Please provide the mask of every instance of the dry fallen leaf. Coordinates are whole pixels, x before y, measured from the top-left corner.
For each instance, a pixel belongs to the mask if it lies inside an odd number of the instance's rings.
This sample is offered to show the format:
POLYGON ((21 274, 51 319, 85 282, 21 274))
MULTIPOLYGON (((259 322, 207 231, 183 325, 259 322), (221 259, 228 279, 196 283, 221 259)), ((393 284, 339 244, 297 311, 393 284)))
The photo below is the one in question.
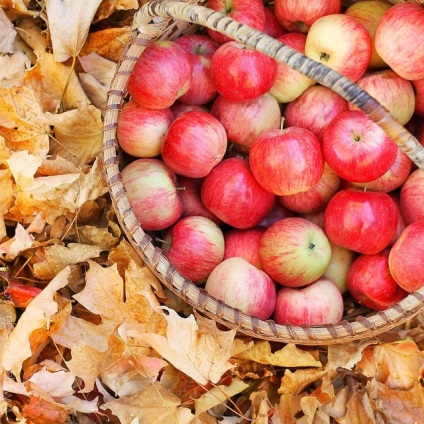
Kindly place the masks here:
POLYGON ((13 25, 2 8, 0 8, 0 54, 14 53, 14 47, 13 47, 16 36, 17 35, 13 25))
POLYGON ((52 41, 54 57, 57 62, 63 62, 72 57, 76 57, 79 53, 88 35, 89 29, 93 19, 101 0, 95 0, 88 2, 84 0, 46 0, 46 10, 50 34, 52 41))

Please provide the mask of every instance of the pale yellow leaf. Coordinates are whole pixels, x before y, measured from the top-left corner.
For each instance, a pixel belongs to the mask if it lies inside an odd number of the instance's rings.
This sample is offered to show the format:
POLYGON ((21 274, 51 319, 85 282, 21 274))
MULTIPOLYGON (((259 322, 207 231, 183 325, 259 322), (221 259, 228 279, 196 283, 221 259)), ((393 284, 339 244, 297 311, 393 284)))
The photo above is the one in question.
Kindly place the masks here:
POLYGON ((102 169, 101 161, 99 157, 96 157, 95 161, 89 169, 87 173, 80 173, 79 177, 74 181, 63 195, 61 202, 62 206, 72 212, 75 212, 83 206, 86 201, 93 200, 97 200, 99 197, 107 192, 107 188, 104 179, 102 169))
POLYGON ((93 19, 101 0, 93 0, 89 2, 82 0, 46 0, 46 11, 48 19, 48 25, 52 41, 54 57, 57 62, 63 62, 72 57, 76 57, 79 53, 86 39, 93 19))
POLYGON ((111 81, 114 76, 117 66, 116 62, 112 61, 101 56, 95 52, 90 54, 79 58, 82 67, 85 73, 94 77, 96 81, 104 87, 109 88, 111 81))
POLYGON ((139 4, 137 0, 104 0, 101 4, 96 14, 94 22, 108 18, 113 12, 120 10, 139 9, 139 4))
POLYGON ((322 365, 320 361, 316 360, 312 354, 306 350, 299 349, 295 344, 291 343, 287 344, 281 349, 275 352, 271 352, 271 347, 269 341, 257 341, 251 348, 244 350, 236 355, 234 356, 237 358, 246 359, 265 364, 287 367, 321 367, 322 365))
POLYGON ((175 367, 186 374, 200 384, 206 384, 209 380, 213 383, 217 383, 225 372, 233 367, 229 360, 231 356, 232 345, 235 334, 234 330, 225 331, 217 330, 215 321, 209 320, 211 324, 202 326, 198 325, 193 314, 186 318, 182 318, 173 310, 163 307, 167 312, 166 318, 168 324, 166 337, 153 333, 140 335, 141 339, 175 367))
POLYGON ((13 25, 1 7, 0 10, 0 54, 6 54, 14 52, 14 41, 16 37, 16 32, 13 25))
POLYGON ((249 385, 241 380, 237 378, 233 378, 230 385, 219 385, 209 390, 204 394, 194 401, 196 416, 197 416, 211 409, 220 404, 225 402, 232 397, 240 393, 249 387, 249 385))
POLYGON ((0 87, 0 135, 4 137, 7 147, 16 151, 21 150, 25 150, 34 155, 45 157, 49 150, 49 135, 52 131, 43 118, 43 111, 36 93, 30 88, 26 86, 9 88, 0 87))
POLYGON ((37 329, 45 327, 49 328, 51 317, 58 312, 58 306, 53 296, 60 289, 68 284, 68 278, 71 272, 71 268, 67 267, 54 278, 44 289, 39 295, 34 298, 22 314, 19 319, 6 344, 3 355, 2 362, 2 367, 6 370, 11 371, 18 380, 20 377, 20 372, 23 361, 32 355, 29 338, 32 332, 37 329))
POLYGON ((0 184, 1 188, 0 195, 0 241, 6 234, 6 229, 3 217, 8 212, 10 208, 13 203, 13 186, 12 175, 8 169, 0 169, 0 184))
POLYGON ((0 244, 0 254, 5 260, 10 261, 14 259, 24 251, 31 248, 35 246, 35 240, 33 236, 18 222, 15 231, 15 236, 4 243, 0 244))
POLYGON ((335 370, 339 368, 351 369, 361 360, 364 350, 369 346, 378 343, 378 339, 366 338, 361 340, 340 344, 328 346, 328 364, 329 368, 335 370))
POLYGON ((14 86, 21 86, 23 83, 25 71, 30 67, 31 63, 27 56, 24 52, 18 50, 11 55, 0 55, 0 86, 11 89, 14 86))
POLYGON ((103 251, 108 251, 114 247, 119 243, 120 239, 110 232, 108 228, 101 228, 94 226, 84 226, 78 228, 78 234, 80 242, 86 244, 90 244, 99 246, 103 251))
POLYGON ((55 343, 61 346, 71 349, 82 342, 86 345, 100 352, 105 352, 108 348, 108 340, 110 333, 102 324, 96 325, 77 317, 69 315, 64 326, 54 333, 51 336, 55 343))
POLYGON ((45 392, 54 399, 57 400, 62 397, 74 394, 75 392, 72 386, 75 380, 75 375, 62 367, 52 367, 51 365, 52 361, 47 360, 40 363, 43 367, 42 369, 36 372, 27 380, 40 387, 45 392))
POLYGON ((55 157, 50 157, 42 161, 42 162, 37 171, 37 173, 44 176, 48 176, 70 174, 76 174, 81 172, 81 168, 70 161, 64 158, 59 155, 55 155, 55 157))
POLYGON ((45 255, 46 259, 44 262, 34 263, 34 275, 41 279, 49 279, 56 275, 63 269, 68 266, 89 260, 89 259, 98 257, 101 251, 100 247, 75 243, 70 243, 67 247, 59 244, 54 244, 45 248, 45 255))
POLYGON ((110 401, 104 404, 103 408, 107 408, 111 410, 113 414, 119 418, 121 424, 130 424, 137 418, 139 424, 167 424, 174 423, 179 414, 178 409, 180 403, 180 399, 164 388, 161 384, 157 382, 132 395, 123 397, 119 399, 110 401))
POLYGON ((279 394, 288 394, 295 395, 299 394, 309 386, 324 376, 328 371, 324 369, 307 368, 307 369, 285 370, 283 378, 281 380, 281 384, 278 390, 279 394))
POLYGON ((49 124, 54 125, 55 133, 56 146, 51 153, 57 154, 79 166, 83 166, 92 162, 101 151, 102 141, 102 123, 100 110, 94 106, 83 103, 78 109, 73 109, 62 113, 56 114, 46 113, 46 120, 49 124))

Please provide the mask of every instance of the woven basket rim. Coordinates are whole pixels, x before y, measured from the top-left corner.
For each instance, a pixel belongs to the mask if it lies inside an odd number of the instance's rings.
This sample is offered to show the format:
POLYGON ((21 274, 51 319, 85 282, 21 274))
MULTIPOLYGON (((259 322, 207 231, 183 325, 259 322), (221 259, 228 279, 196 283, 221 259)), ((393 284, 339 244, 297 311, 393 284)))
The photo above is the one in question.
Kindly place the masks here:
MULTIPOLYGON (((128 239, 140 257, 166 287, 200 312, 229 328, 256 338, 286 343, 293 343, 307 345, 327 345, 352 341, 372 337, 396 327, 421 312, 424 305, 424 287, 417 291, 408 295, 404 299, 383 311, 373 312, 368 316, 358 315, 353 322, 344 320, 338 325, 298 326, 277 324, 271 320, 264 321, 235 309, 212 297, 203 289, 193 284, 177 271, 162 253, 161 249, 155 247, 150 236, 144 232, 134 213, 127 197, 119 167, 119 146, 116 133, 118 117, 127 96, 126 87, 134 65, 142 53, 149 40, 185 33, 197 29, 189 21, 207 26, 208 22, 213 22, 213 27, 245 44, 254 43, 262 49, 267 50, 267 42, 279 43, 269 37, 218 13, 192 3, 200 3, 195 0, 184 2, 164 0, 145 4, 138 13, 134 22, 133 37, 127 44, 119 62, 107 96, 107 104, 104 117, 102 154, 105 179, 119 223, 128 239), (157 20, 156 16, 167 17, 157 20), (206 24, 200 19, 209 20, 206 24)), ((365 96, 358 86, 361 97, 357 92, 353 94, 359 106, 392 136, 398 144, 414 161, 423 167, 424 160, 416 150, 415 139, 399 124, 387 127, 389 113, 372 98, 365 96)), ((330 69, 329 73, 334 79, 334 73, 339 92, 346 79, 330 69)), ((289 66, 296 65, 295 60, 291 59, 289 66)), ((274 53, 273 57, 281 61, 281 57, 274 53)), ((348 81, 350 91, 352 83, 348 81)), ((327 74, 324 79, 330 80, 327 74)), ((331 88, 332 83, 327 81, 331 88)))

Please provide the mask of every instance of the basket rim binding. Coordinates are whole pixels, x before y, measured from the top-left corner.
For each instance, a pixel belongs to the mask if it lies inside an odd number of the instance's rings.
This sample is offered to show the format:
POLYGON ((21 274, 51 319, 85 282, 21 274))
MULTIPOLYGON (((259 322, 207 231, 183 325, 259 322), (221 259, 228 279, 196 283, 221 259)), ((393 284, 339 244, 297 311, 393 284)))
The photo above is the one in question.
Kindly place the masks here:
POLYGON ((360 315, 351 322, 344 320, 337 325, 306 326, 280 325, 271 320, 263 321, 231 307, 209 295, 204 289, 193 284, 177 271, 162 253, 161 248, 155 247, 150 236, 143 231, 129 203, 119 168, 117 129, 117 120, 127 95, 126 87, 133 68, 149 41, 165 37, 171 33, 189 31, 199 25, 211 28, 227 35, 250 48, 254 48, 307 75, 335 91, 359 107, 389 134, 399 146, 420 168, 424 168, 424 149, 414 137, 402 126, 374 99, 352 82, 338 73, 312 60, 268 36, 246 25, 233 20, 222 14, 192 3, 199 3, 199 0, 180 1, 163 0, 146 3, 137 13, 134 20, 132 39, 128 42, 119 62, 108 92, 103 127, 103 163, 105 179, 118 220, 128 239, 140 257, 164 285, 198 311, 229 328, 249 336, 266 340, 303 345, 329 345, 367 338, 388 331, 420 313, 424 306, 424 287, 384 311, 375 312, 367 317, 360 315))

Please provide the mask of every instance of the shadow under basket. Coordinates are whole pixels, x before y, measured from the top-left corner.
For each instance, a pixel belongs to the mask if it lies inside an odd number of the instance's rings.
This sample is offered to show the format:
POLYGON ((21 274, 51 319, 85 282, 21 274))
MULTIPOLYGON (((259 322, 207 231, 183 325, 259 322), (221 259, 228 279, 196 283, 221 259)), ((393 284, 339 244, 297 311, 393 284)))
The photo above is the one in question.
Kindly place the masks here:
POLYGON ((204 7, 202 1, 163 1, 147 2, 136 14, 133 27, 133 37, 127 45, 119 62, 108 93, 103 132, 103 163, 105 177, 118 220, 126 236, 142 259, 164 285, 198 311, 227 327, 249 336, 273 341, 306 345, 329 345, 372 337, 402 324, 420 312, 424 305, 424 287, 384 311, 373 312, 354 304, 347 304, 343 321, 337 325, 303 326, 279 325, 271 320, 264 321, 233 308, 211 296, 203 289, 195 285, 181 275, 153 243, 151 238, 141 227, 129 203, 120 172, 123 166, 117 138, 117 122, 119 114, 128 97, 126 87, 134 65, 150 41, 157 39, 174 39, 181 35, 196 32, 199 26, 208 27, 225 34, 248 47, 253 48, 301 72, 334 91, 363 110, 370 118, 383 128, 397 144, 420 168, 424 168, 423 146, 374 99, 345 77, 321 64, 314 61, 270 37, 232 19, 204 7))

